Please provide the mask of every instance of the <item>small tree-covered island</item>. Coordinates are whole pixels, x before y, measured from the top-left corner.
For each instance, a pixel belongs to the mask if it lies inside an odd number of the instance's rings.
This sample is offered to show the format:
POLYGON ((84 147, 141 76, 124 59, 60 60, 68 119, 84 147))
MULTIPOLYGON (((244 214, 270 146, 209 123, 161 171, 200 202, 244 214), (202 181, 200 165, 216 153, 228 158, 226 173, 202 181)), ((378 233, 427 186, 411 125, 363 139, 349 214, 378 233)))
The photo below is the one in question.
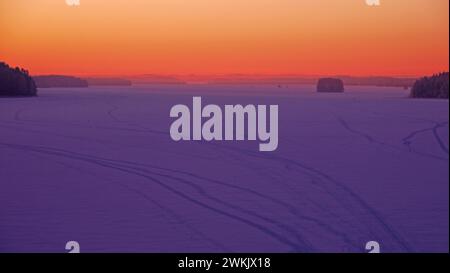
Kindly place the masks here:
POLYGON ((340 93, 344 92, 344 84, 342 80, 337 78, 322 78, 318 80, 317 87, 317 92, 325 92, 340 93))

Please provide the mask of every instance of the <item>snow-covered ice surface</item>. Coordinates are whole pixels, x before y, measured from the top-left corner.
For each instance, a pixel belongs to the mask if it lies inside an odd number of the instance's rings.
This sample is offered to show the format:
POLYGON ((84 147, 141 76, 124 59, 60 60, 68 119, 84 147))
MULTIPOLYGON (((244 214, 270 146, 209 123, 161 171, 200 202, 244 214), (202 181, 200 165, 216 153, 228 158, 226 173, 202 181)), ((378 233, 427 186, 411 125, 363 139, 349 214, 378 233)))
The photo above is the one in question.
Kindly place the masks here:
POLYGON ((155 85, 120 88, 58 89, 41 89, 37 98, 0 98, 0 252, 65 252, 66 241, 79 241, 82 252, 364 252, 366 241, 378 241, 382 252, 447 252, 449 248, 449 175, 448 134, 449 100, 407 99, 408 91, 394 88, 349 87, 345 94, 317 94, 312 86, 269 86, 155 85), (193 95, 201 95, 205 104, 279 104, 279 149, 270 153, 258 152, 258 142, 173 142, 169 135, 170 123, 169 110, 173 105, 181 103, 191 105, 193 95))

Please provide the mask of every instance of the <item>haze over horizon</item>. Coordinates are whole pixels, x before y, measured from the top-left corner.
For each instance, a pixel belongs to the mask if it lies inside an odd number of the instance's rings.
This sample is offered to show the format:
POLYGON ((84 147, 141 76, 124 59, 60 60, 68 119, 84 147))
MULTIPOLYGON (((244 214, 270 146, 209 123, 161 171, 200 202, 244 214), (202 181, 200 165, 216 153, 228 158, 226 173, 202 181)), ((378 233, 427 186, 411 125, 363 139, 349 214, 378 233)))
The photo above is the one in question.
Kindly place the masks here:
POLYGON ((448 70, 449 64, 449 17, 447 0, 408 0, 382 1, 379 7, 370 7, 362 0, 337 1, 333 0, 298 1, 289 0, 207 1, 156 0, 152 1, 128 0, 109 1, 105 0, 81 1, 80 7, 67 6, 64 0, 0 0, 0 59, 12 65, 26 68, 33 74, 106 75, 139 75, 146 74, 169 75, 222 75, 226 74, 281 75, 340 75, 363 76, 421 76, 448 70))

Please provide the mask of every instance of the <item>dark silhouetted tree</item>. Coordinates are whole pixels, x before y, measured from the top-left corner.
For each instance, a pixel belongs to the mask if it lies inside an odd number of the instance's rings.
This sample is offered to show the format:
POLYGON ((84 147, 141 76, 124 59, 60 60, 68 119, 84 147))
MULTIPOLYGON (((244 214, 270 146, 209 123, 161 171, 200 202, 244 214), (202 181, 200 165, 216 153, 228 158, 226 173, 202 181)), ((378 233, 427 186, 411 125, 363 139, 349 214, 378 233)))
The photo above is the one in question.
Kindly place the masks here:
POLYGON ((35 84, 33 80, 29 75, 28 71, 18 67, 14 68, 11 67, 4 62, 0 62, 0 96, 37 96, 37 89, 35 84))
POLYGON ((430 77, 425 77, 420 79, 416 81, 411 90, 411 97, 416 98, 438 98, 449 99, 449 72, 444 73, 436 74, 430 77))

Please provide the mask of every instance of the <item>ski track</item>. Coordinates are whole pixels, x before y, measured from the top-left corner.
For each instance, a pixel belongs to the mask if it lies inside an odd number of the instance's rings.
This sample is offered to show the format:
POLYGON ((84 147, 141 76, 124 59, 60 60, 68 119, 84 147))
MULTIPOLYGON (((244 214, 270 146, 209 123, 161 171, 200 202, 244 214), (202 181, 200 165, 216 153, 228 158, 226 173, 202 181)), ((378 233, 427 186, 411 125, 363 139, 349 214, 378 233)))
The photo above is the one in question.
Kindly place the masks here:
MULTIPOLYGON (((335 230, 329 225, 324 224, 317 220, 313 218, 309 218, 310 221, 319 222, 319 226, 326 229, 327 231, 339 236, 349 245, 353 247, 355 248, 353 249, 358 249, 357 244, 358 243, 352 242, 351 243, 351 239, 346 235, 342 232, 335 230)), ((228 154, 231 159, 238 161, 237 165, 241 166, 242 160, 243 159, 238 156, 234 156, 233 154, 228 154)), ((314 206, 318 207, 324 212, 330 213, 329 209, 328 209, 323 206, 313 202, 311 204, 316 205, 314 206)), ((120 123, 126 123, 130 125, 129 123, 116 117, 112 118, 116 121, 120 120, 120 123)), ((159 134, 163 134, 169 136, 168 132, 157 131, 159 134)), ((117 108, 119 107, 115 106, 111 109, 115 111, 119 109, 117 108)), ((331 195, 332 194, 329 189, 324 190, 329 194, 331 195)), ((286 186, 286 183, 283 182, 283 178, 279 180, 286 186)), ((249 164, 246 164, 248 169, 253 167, 249 166, 249 164)), ((254 171, 258 171, 258 169, 254 167, 253 166, 254 171)), ((377 236, 374 234, 372 234, 372 238, 373 237, 377 236)), ((231 150, 231 152, 236 152, 233 150, 231 150)), ((266 175, 270 175, 270 173, 268 174, 263 174, 266 175)), ((207 142, 209 143, 207 144, 215 144, 207 142)), ((341 220, 342 222, 342 219, 338 219, 336 220, 341 220)), ((334 214, 333 216, 338 216, 334 214)))
MULTIPOLYGON (((88 156, 97 160, 103 160, 113 162, 117 162, 139 166, 148 166, 162 170, 187 175, 194 178, 208 182, 213 183, 232 188, 251 194, 255 196, 272 202, 282 206, 295 216, 303 221, 310 222, 330 233, 342 238, 348 245, 353 247, 353 249, 357 249, 357 243, 352 241, 346 234, 335 229, 331 226, 324 223, 317 219, 301 215, 297 209, 287 203, 264 194, 258 192, 254 190, 220 181, 202 177, 192 173, 163 168, 146 164, 141 164, 133 162, 120 160, 113 160, 104 158, 88 156)), ((301 239, 294 229, 282 224, 275 222, 269 218, 258 215, 255 216, 270 223, 276 224, 291 233, 294 233, 298 240, 304 243, 305 239, 301 239)), ((219 203, 225 204, 222 200, 209 196, 209 198, 214 200, 219 203)), ((198 191, 205 195, 204 190, 196 186, 198 191)), ((251 212, 247 210, 243 210, 239 211, 247 214, 251 214, 251 212)), ((310 245, 307 249, 303 248, 302 250, 312 251, 312 247, 310 245)), ((181 179, 168 176, 164 177, 179 180, 181 179)), ((68 152, 64 150, 56 149, 58 152, 68 152)), ((237 206, 232 206, 235 210, 239 210, 237 206)), ((145 172, 142 168, 138 170, 145 172)), ((327 211, 326 209, 322 207, 323 211, 327 211)), ((81 155, 81 154, 74 153, 74 154, 81 155)))
POLYGON ((371 136, 367 134, 356 130, 350 127, 347 122, 343 119, 339 117, 337 118, 340 124, 348 131, 356 135, 358 135, 364 138, 371 143, 375 143, 384 145, 385 144, 377 141, 371 136))
MULTIPOLYGON (((365 139, 370 143, 377 144, 397 151, 404 152, 401 148, 391 144, 376 140, 375 138, 363 132, 353 129, 345 120, 341 118, 337 118, 342 127, 353 134, 360 136, 365 139)), ((425 157, 437 160, 443 161, 447 161, 449 159, 441 156, 423 152, 415 151, 417 150, 412 149, 410 139, 411 139, 418 134, 425 132, 430 131, 434 129, 434 127, 428 128, 419 130, 411 133, 406 137, 401 140, 403 144, 408 147, 408 151, 418 156, 425 157)))
MULTIPOLYGON (((379 214, 352 190, 320 170, 308 166, 295 160, 272 155, 262 155, 256 152, 233 147, 220 146, 220 148, 226 147, 240 153, 257 158, 271 160, 283 164, 291 164, 308 173, 313 177, 315 176, 321 178, 321 181, 328 182, 333 185, 333 191, 328 191, 330 195, 350 211, 354 210, 354 207, 346 205, 346 200, 355 202, 357 206, 367 212, 376 222, 380 224, 387 233, 394 238, 396 242, 400 245, 402 249, 412 253, 413 251, 412 247, 392 228, 388 224, 379 214), (338 191, 343 191, 344 196, 339 196, 338 191)), ((368 230, 374 223, 370 224, 366 223, 368 230)), ((325 183, 321 185, 325 188, 329 187, 325 183)), ((376 232, 372 234, 378 237, 376 232)))
POLYGON ((442 128, 446 126, 448 126, 448 122, 443 122, 445 123, 437 123, 433 129, 433 134, 440 147, 442 151, 448 155, 449 153, 448 147, 445 144, 441 138, 438 132, 438 129, 442 128))
MULTIPOLYGON (((114 169, 144 177, 156 183, 179 196, 200 206, 215 212, 243 222, 260 230, 286 244, 292 247, 294 251, 313 251, 312 246, 308 245, 297 233, 297 240, 302 243, 301 247, 280 235, 265 227, 250 221, 245 218, 234 215, 207 204, 194 199, 183 193, 167 185, 151 176, 143 174, 148 170, 138 168, 134 168, 116 163, 104 163, 109 159, 105 159, 76 153, 65 150, 42 147, 34 147, 34 146, 0 143, 2 145, 12 148, 20 148, 21 150, 38 152, 85 161, 105 167, 114 169)), ((283 163, 288 163, 314 173, 332 182, 349 193, 352 198, 356 199, 371 215, 375 217, 394 238, 399 241, 406 250, 410 250, 400 238, 382 219, 376 212, 361 200, 358 196, 342 185, 339 184, 327 175, 321 172, 292 160, 283 158, 270 157, 269 159, 279 161, 283 163)), ((260 155, 249 151, 242 151, 247 155, 261 157, 260 155)), ((292 229, 283 225, 277 225, 289 232, 294 232, 292 229)), ((269 222, 273 224, 273 221, 268 221, 268 218, 256 215, 256 217, 269 222)), ((209 198, 218 202, 224 204, 222 200, 209 196, 209 198)), ((205 195, 205 191, 197 186, 197 191, 205 195)), ((241 212, 251 215, 250 211, 241 209, 241 212)), ((235 206, 230 206, 236 210, 240 209, 235 206)), ((353 208, 346 206, 350 211, 353 208)), ((332 230, 329 226, 327 230, 332 230)), ((349 240, 344 237, 348 243, 349 240)), ((155 175, 154 172, 149 174, 155 175)), ((336 198, 336 194, 332 197, 336 198)), ((331 191, 327 190, 332 195, 331 191)))
MULTIPOLYGON (((11 148, 25 151, 29 151, 68 158, 87 162, 104 167, 143 177, 155 183, 185 200, 216 213, 234 220, 241 222, 262 232, 277 240, 281 243, 292 248, 293 251, 313 251, 312 247, 308 245, 304 242, 302 246, 294 242, 282 235, 258 223, 251 221, 244 217, 235 215, 219 208, 213 206, 202 201, 197 200, 182 192, 145 173, 146 171, 141 169, 129 167, 115 163, 107 163, 104 161, 93 158, 86 158, 67 151, 60 151, 42 147, 38 147, 23 145, 0 143, 2 145, 11 148)), ((136 193, 145 196, 142 192, 136 190, 136 193)), ((293 231, 290 228, 289 231, 293 231)))
MULTIPOLYGON (((99 183, 101 187, 105 187, 105 185, 112 184, 118 185, 120 187, 139 196, 144 200, 151 203, 157 207, 164 212, 163 214, 166 219, 173 221, 185 227, 193 233, 204 239, 212 245, 216 246, 220 251, 229 252, 233 252, 233 251, 221 243, 195 228, 195 227, 184 220, 184 217, 179 214, 175 211, 163 205, 147 194, 136 189, 125 183, 119 181, 109 182, 103 183, 99 183)), ((51 161, 57 164, 64 166, 65 168, 72 169, 78 172, 86 174, 95 178, 99 180, 104 180, 104 178, 98 175, 91 171, 86 171, 85 169, 57 160, 51 158, 40 153, 35 153, 34 155, 41 158, 41 159, 51 161)))
POLYGON ((414 151, 412 147, 412 141, 417 135, 429 132, 432 132, 432 134, 437 143, 442 151, 448 155, 449 152, 448 149, 438 133, 438 129, 448 126, 448 122, 432 122, 435 124, 433 127, 429 127, 422 129, 417 130, 410 133, 405 137, 402 140, 403 144, 407 146, 410 151, 414 151))

